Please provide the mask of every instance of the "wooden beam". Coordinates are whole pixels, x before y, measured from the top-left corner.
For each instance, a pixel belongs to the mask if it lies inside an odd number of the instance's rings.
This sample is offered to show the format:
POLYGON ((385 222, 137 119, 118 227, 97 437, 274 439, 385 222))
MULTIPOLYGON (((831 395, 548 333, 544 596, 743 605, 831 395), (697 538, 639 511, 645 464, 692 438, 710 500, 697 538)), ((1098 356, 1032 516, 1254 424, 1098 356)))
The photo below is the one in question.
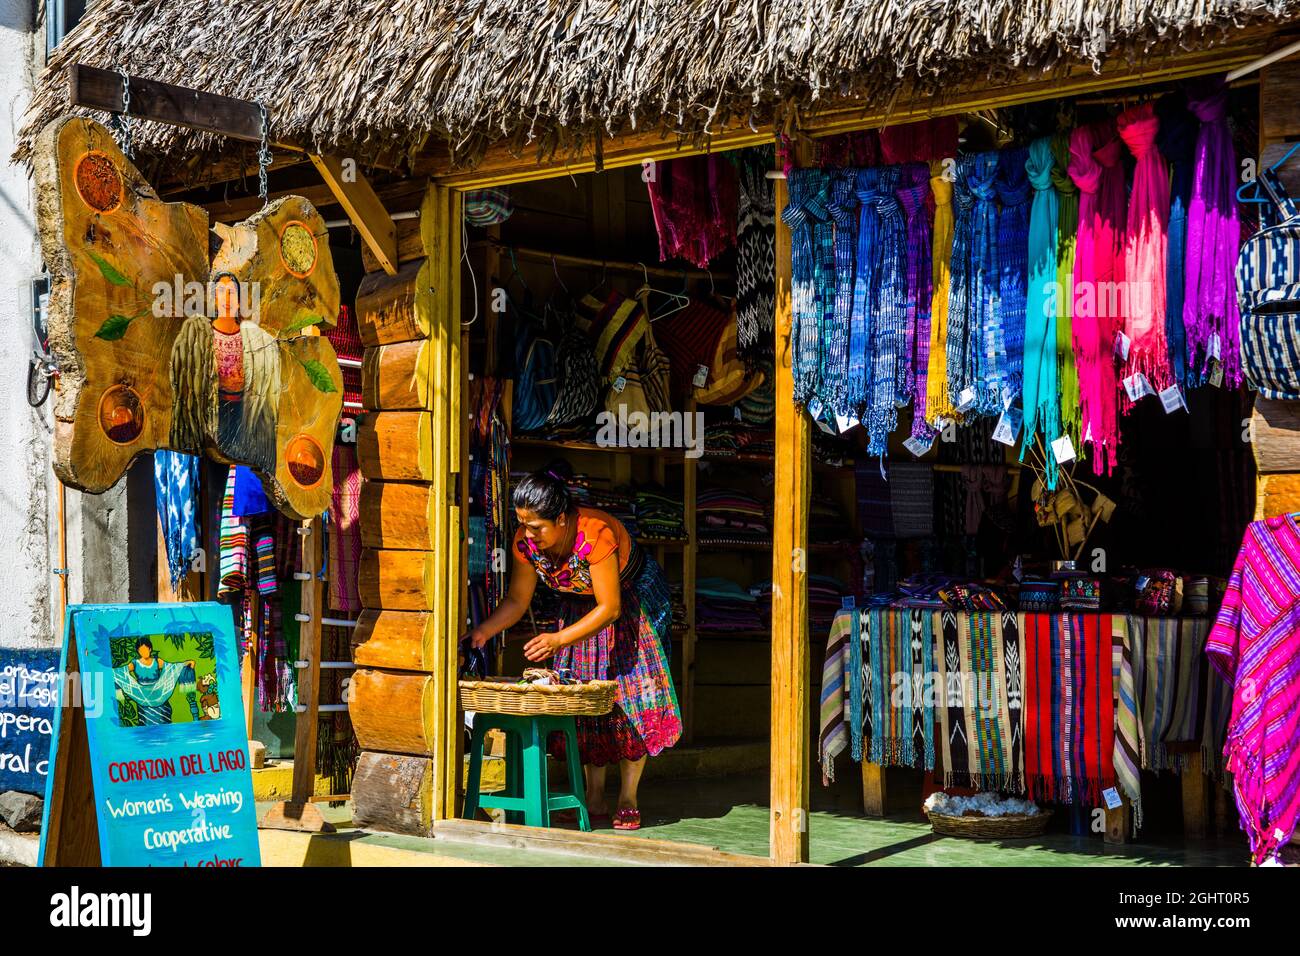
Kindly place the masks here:
POLYGON ((385 272, 390 275, 396 275, 398 262, 396 230, 394 222, 362 171, 357 167, 354 159, 352 170, 344 170, 344 160, 336 156, 323 156, 312 153, 310 159, 361 235, 385 272))
MULTIPOLYGON (((263 133, 259 104, 129 75, 130 100, 129 117, 146 119, 250 142, 260 142, 263 133)), ((70 105, 120 113, 124 113, 122 76, 116 72, 80 64, 70 64, 67 69, 70 105)), ((277 148, 304 151, 297 141, 273 136, 269 138, 270 145, 277 148)))
MULTIPOLYGON (((776 227, 776 384, 775 457, 783 465, 775 471, 774 501, 784 503, 774 514, 772 565, 771 782, 769 855, 775 864, 790 865, 808 861, 809 855, 808 823, 810 762, 809 713, 809 641, 806 566, 811 469, 809 418, 793 404, 792 341, 792 241, 789 229, 779 221, 776 227)), ((775 208, 780 212, 789 199, 785 180, 775 182, 775 208)))

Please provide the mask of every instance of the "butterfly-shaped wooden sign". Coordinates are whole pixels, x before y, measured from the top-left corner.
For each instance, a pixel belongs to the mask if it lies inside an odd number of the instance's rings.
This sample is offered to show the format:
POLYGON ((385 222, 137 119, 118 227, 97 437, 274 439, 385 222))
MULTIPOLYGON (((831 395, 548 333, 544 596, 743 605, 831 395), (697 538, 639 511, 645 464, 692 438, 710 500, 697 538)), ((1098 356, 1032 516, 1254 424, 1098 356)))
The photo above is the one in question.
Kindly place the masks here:
POLYGON ((328 509, 332 487, 330 456, 342 403, 342 379, 333 347, 318 331, 335 324, 340 298, 324 221, 309 201, 293 195, 276 201, 241 223, 210 228, 206 210, 189 204, 163 202, 101 124, 82 118, 64 117, 49 124, 39 137, 35 157, 39 235, 51 282, 47 320, 52 352, 60 374, 55 403, 55 472, 66 485, 95 494, 114 486, 135 456, 161 448, 207 455, 223 462, 252 466, 280 511, 301 520, 328 509))

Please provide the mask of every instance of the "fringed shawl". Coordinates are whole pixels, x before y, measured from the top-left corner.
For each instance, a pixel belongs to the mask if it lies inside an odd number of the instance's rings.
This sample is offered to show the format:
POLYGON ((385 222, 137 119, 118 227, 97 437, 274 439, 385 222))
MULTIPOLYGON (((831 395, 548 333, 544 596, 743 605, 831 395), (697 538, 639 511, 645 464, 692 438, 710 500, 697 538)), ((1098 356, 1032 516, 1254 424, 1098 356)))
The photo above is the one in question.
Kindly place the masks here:
POLYGON ((914 164, 904 168, 904 177, 911 179, 896 191, 906 219, 907 251, 907 285, 906 326, 908 333, 903 360, 906 367, 905 395, 900 396, 900 403, 914 400, 911 434, 921 439, 934 434, 926 418, 927 381, 929 370, 933 278, 931 260, 933 244, 929 210, 931 191, 928 167, 914 164))
POLYGON ((789 200, 781 215, 792 236, 792 353, 793 401, 804 406, 813 396, 819 379, 820 339, 824 311, 833 307, 833 235, 827 204, 829 198, 827 175, 820 170, 798 169, 789 172, 789 200))
POLYGON ((710 260, 734 245, 736 236, 737 181, 736 168, 729 157, 718 154, 684 158, 657 163, 656 174, 647 183, 652 212, 659 238, 661 260, 682 258, 703 269, 710 260))
POLYGON ((1060 402, 1058 389, 1057 314, 1064 297, 1057 285, 1058 230, 1059 198, 1053 183, 1054 160, 1049 137, 1042 137, 1030 145, 1027 155, 1026 168, 1028 180, 1034 191, 1028 234, 1028 282, 1026 294, 1023 364, 1023 433, 1020 456, 1021 462, 1041 428, 1047 453, 1047 481, 1049 489, 1056 488, 1057 470, 1051 446, 1060 433, 1060 402))
POLYGON ((1051 137, 1051 148, 1055 164, 1050 175, 1059 201, 1058 217, 1056 285, 1057 296, 1056 351, 1058 366, 1057 376, 1060 398, 1060 423, 1062 432, 1070 435, 1076 448, 1080 448, 1080 425, 1079 386, 1072 328, 1074 272, 1079 214, 1079 191, 1069 174, 1070 152, 1070 132, 1061 132, 1051 137))
POLYGON ((1125 216, 1124 173, 1119 163, 1121 146, 1112 121, 1107 120, 1074 130, 1071 142, 1070 175, 1081 192, 1073 290, 1074 311, 1072 325, 1079 380, 1082 442, 1093 446, 1093 472, 1107 475, 1116 465, 1118 383, 1114 358, 1115 333, 1123 320, 1116 305, 1123 275, 1122 240, 1125 216))
POLYGON ((968 388, 975 390, 975 410, 982 414, 995 414, 1002 410, 1001 376, 1005 370, 1005 355, 998 312, 999 282, 997 268, 997 213, 994 182, 999 154, 991 151, 959 157, 954 194, 957 212, 951 261, 951 286, 949 298, 948 374, 950 399, 956 407, 961 405, 961 393, 968 388))
POLYGON ((840 415, 846 415, 850 413, 848 383, 849 363, 848 352, 854 297, 856 251, 858 230, 858 201, 856 193, 856 169, 844 169, 827 173, 831 178, 829 211, 834 225, 835 291, 832 319, 825 331, 826 336, 822 344, 822 383, 819 394, 823 402, 840 415))
MULTIPOLYGON (((1143 374, 1156 391, 1162 391, 1173 383, 1166 332, 1166 263, 1170 198, 1169 172, 1156 145, 1159 122, 1151 102, 1129 108, 1117 118, 1117 128, 1120 136, 1136 160, 1128 209, 1124 248, 1124 267, 1127 306, 1125 331, 1130 341, 1130 350, 1122 375, 1143 374)), ((1126 409, 1132 405, 1126 393, 1121 392, 1121 402, 1126 409)))
POLYGON ((198 457, 189 454, 159 449, 154 454, 155 502, 165 546, 170 583, 173 590, 177 590, 191 570, 192 559, 199 542, 198 519, 198 488, 199 476, 198 457))
POLYGON ((775 202, 773 182, 765 176, 775 162, 771 147, 757 147, 741 151, 738 174, 736 285, 737 300, 736 311, 738 353, 749 363, 756 364, 772 360, 774 353, 775 263, 775 202))
POLYGON ((869 319, 863 320, 870 328, 870 344, 868 401, 862 409, 861 418, 868 431, 868 455, 875 457, 886 455, 889 435, 897 425, 898 398, 904 391, 900 382, 900 369, 904 368, 907 313, 907 240, 904 214, 895 192, 902 171, 902 167, 882 167, 873 185, 863 189, 860 177, 858 197, 864 211, 862 231, 867 231, 867 209, 872 212, 877 233, 875 243, 860 242, 857 288, 854 299, 854 327, 858 325, 857 311, 860 306, 869 311, 869 319), (864 248, 874 261, 874 270, 864 271, 861 259, 864 248))
POLYGON ((1025 331, 1024 313, 1027 293, 1028 240, 1032 190, 1026 172, 1027 149, 1001 150, 995 184, 1000 207, 998 216, 997 259, 999 274, 999 295, 998 316, 1002 332, 1005 360, 1004 402, 1022 391, 1025 331))
POLYGON ((1227 121, 1227 90, 1221 77, 1214 77, 1188 91, 1188 107, 1200 122, 1195 151, 1195 176, 1188 216, 1184 313, 1189 361, 1202 374, 1208 371, 1210 339, 1217 334, 1225 383, 1235 388, 1241 381, 1239 314, 1234 275, 1241 244, 1241 229, 1235 191, 1237 174, 1232 138, 1227 121))
POLYGON ((954 231, 952 182, 948 179, 941 161, 931 163, 930 187, 935 206, 932 234, 931 268, 932 294, 930 312, 930 340, 928 356, 928 373, 926 378, 924 416, 931 425, 940 417, 953 417, 955 413, 950 396, 947 372, 947 353, 949 334, 950 273, 954 231))
POLYGON ((1171 170, 1166 277, 1166 334, 1173 377, 1182 388, 1199 383, 1199 376, 1189 374, 1184 315, 1186 255, 1188 216, 1195 170, 1194 153, 1199 124, 1185 106, 1185 99, 1181 93, 1171 93, 1156 102, 1160 125, 1157 143, 1171 170))

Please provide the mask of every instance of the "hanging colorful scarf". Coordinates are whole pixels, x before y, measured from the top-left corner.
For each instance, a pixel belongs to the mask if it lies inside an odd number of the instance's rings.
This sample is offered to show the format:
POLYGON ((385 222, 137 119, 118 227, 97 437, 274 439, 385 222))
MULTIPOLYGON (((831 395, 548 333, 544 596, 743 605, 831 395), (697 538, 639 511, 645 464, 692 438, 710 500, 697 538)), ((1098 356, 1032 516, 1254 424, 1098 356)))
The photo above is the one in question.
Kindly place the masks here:
POLYGON ((1187 231, 1189 210, 1195 170, 1195 145, 1199 124, 1186 108, 1185 97, 1176 91, 1161 98, 1155 103, 1160 125, 1157 143, 1171 170, 1166 279, 1166 334, 1173 377, 1181 388, 1200 383, 1198 377, 1189 373, 1184 315, 1187 231))
POLYGON ((954 238, 953 185, 944 163, 936 160, 930 167, 930 186, 935 207, 932 234, 931 269, 932 296, 930 310, 930 337, 923 418, 932 425, 941 417, 951 419, 956 414, 951 401, 947 371, 948 365, 950 274, 954 238))
POLYGON ((1080 448, 1080 424, 1079 385, 1072 327, 1074 271, 1079 215, 1079 191, 1069 173, 1070 151, 1070 132, 1061 132, 1051 138, 1051 147, 1055 163, 1051 176, 1058 199, 1057 269, 1056 352, 1058 365, 1057 378, 1060 397, 1060 424, 1062 432, 1069 435, 1075 448, 1080 448))
POLYGON ((248 581, 248 530, 243 519, 234 515, 234 493, 236 477, 235 465, 228 469, 226 488, 223 497, 220 524, 219 549, 220 584, 217 595, 242 594, 248 581))
POLYGON ((1213 336, 1217 336, 1225 384, 1235 388, 1241 381, 1239 314, 1234 275, 1241 244, 1241 227, 1235 193, 1237 171, 1232 139, 1227 120, 1227 89, 1222 77, 1213 77, 1188 90, 1188 107, 1200 122, 1195 151, 1195 176, 1188 214, 1184 316, 1189 364, 1202 375, 1208 373, 1213 336))
POLYGON ((820 355, 819 350, 824 311, 833 307, 833 279, 834 261, 833 232, 827 208, 828 194, 828 177, 821 170, 797 169, 789 172, 789 201, 780 215, 791 233, 792 247, 791 284, 792 310, 792 353, 793 401, 805 406, 814 395, 819 378, 820 355))
POLYGON ((1060 433, 1060 400, 1058 395, 1057 314, 1062 297, 1057 278, 1059 197, 1053 185, 1054 160, 1049 137, 1033 141, 1027 152, 1026 173, 1034 191, 1028 238, 1028 283, 1026 294, 1023 364, 1024 374, 1022 405, 1024 412, 1020 458, 1022 462, 1041 428, 1047 453, 1046 479, 1049 489, 1056 489, 1057 469, 1051 446, 1060 433))
POLYGON ((928 163, 933 160, 955 156, 958 143, 958 122, 956 116, 944 116, 881 129, 879 133, 880 149, 883 164, 928 163))
POLYGON ((737 181, 736 168, 729 158, 720 154, 676 159, 655 164, 647 185, 654 220, 659 239, 661 261, 681 257, 700 268, 705 268, 710 260, 734 245, 736 237, 737 181))
POLYGON ((942 651, 936 656, 943 697, 939 710, 944 785, 1018 791, 1022 788, 1023 746, 1021 662, 1016 616, 1003 613, 946 611, 941 613, 942 651))
POLYGON ((170 584, 175 592, 191 571, 193 558, 199 539, 196 502, 199 478, 198 457, 188 454, 158 449, 154 455, 155 501, 165 545, 170 584))
MULTIPOLYGON (((1159 123, 1152 103, 1148 102, 1127 109, 1117 119, 1117 132, 1136 160, 1128 209, 1124 248, 1124 269, 1127 306, 1125 332, 1130 342, 1128 359, 1123 368, 1124 378, 1141 372, 1156 391, 1163 391, 1173 383, 1166 332, 1166 263, 1170 198, 1169 172, 1156 145, 1159 123)), ((1121 391, 1121 402, 1126 411, 1132 405, 1126 392, 1121 391)))
MULTIPOLYGON (((1025 311, 1028 275, 1028 243, 1032 189, 1026 173, 1027 149, 1019 148, 1001 150, 995 184, 1000 206, 998 218, 997 258, 999 271, 999 292, 998 319, 1001 327, 1006 358, 1003 405, 1022 392, 1025 336, 1025 311)), ((1001 406, 994 412, 1001 413, 1001 406)))
POLYGON ((359 612, 361 607, 358 591, 358 576, 362 549, 360 515, 360 492, 362 480, 354 447, 336 443, 332 453, 333 486, 329 514, 329 605, 332 609, 346 613, 359 612))
POLYGON ((926 694, 926 678, 933 673, 933 612, 925 610, 898 610, 890 608, 874 608, 859 613, 866 631, 862 642, 864 686, 863 733, 870 747, 862 756, 869 762, 882 766, 897 766, 928 770, 934 769, 934 718, 933 693, 926 694))
POLYGON ((1142 805, 1140 779, 1142 740, 1133 665, 1132 644, 1128 629, 1128 619, 1124 614, 1102 616, 1101 623, 1110 627, 1112 656, 1112 679, 1115 702, 1115 739, 1112 760, 1119 789, 1128 800, 1132 808, 1132 823, 1134 833, 1142 826, 1142 805))
POLYGON ((772 360, 774 355, 775 265, 775 201, 773 183, 766 175, 774 166, 774 150, 770 147, 756 147, 741 150, 738 173, 738 194, 736 251, 736 312, 738 353, 750 365, 772 360))
POLYGON ((928 166, 914 164, 904 168, 905 181, 896 192, 905 217, 907 242, 906 269, 907 301, 905 327, 907 331, 904 352, 907 394, 900 397, 901 404, 913 400, 912 436, 923 439, 929 438, 934 433, 926 418, 927 383, 929 367, 933 286, 932 255, 933 243, 928 206, 932 203, 928 166))
POLYGON ((959 157, 954 194, 957 210, 952 259, 949 317, 948 373, 950 397, 955 407, 961 407, 963 390, 974 391, 974 411, 984 415, 1000 414, 1003 408, 1002 384, 1007 366, 999 312, 999 283, 997 255, 997 216, 995 180, 999 153, 992 151, 959 157))
POLYGON ((1094 473, 1109 474, 1116 464, 1118 385, 1114 357, 1114 343, 1119 309, 1115 306, 1123 275, 1122 243, 1125 215, 1124 174, 1119 162, 1121 146, 1111 119, 1074 130, 1071 141, 1070 175, 1081 192, 1073 290, 1072 332, 1080 386, 1081 442, 1091 444, 1094 473))
POLYGON ((1025 771, 1029 798, 1041 801, 1099 806, 1103 790, 1116 785, 1114 766, 1114 703, 1112 695, 1112 634, 1102 634, 1099 614, 1024 614, 1024 669, 1027 694, 1025 710, 1025 771))
POLYGON ((858 180, 858 197, 864 209, 870 211, 874 220, 877 241, 870 246, 860 242, 858 276, 854 300, 854 327, 858 327, 857 311, 860 306, 870 314, 860 323, 870 329, 868 399, 860 418, 868 431, 868 456, 881 458, 888 452, 888 437, 897 425, 899 396, 905 392, 899 380, 904 363, 905 329, 907 318, 907 239, 904 215, 895 191, 899 183, 902 167, 883 167, 875 171, 878 176, 858 180), (864 247, 874 259, 874 269, 864 277, 861 257, 864 247))
POLYGON ((879 168, 866 168, 856 172, 855 193, 859 206, 853 301, 850 320, 849 365, 846 392, 846 406, 857 415, 869 402, 871 365, 873 286, 876 280, 882 239, 882 224, 875 198, 879 190, 879 168))
POLYGON ((832 318, 826 329, 826 339, 822 342, 821 385, 819 394, 825 404, 837 413, 846 416, 850 413, 848 381, 849 369, 849 336, 852 320, 858 223, 858 202, 856 194, 856 169, 842 169, 827 173, 831 178, 829 212, 834 224, 835 291, 832 318))
POLYGON ((820 700, 818 749, 823 785, 828 785, 834 781, 834 759, 848 747, 848 697, 845 692, 849 671, 849 641, 858 630, 856 609, 846 609, 836 612, 828 637, 822 672, 820 700))
POLYGON ((1200 729, 1196 721, 1200 686, 1200 652, 1209 628, 1205 619, 1145 618, 1129 617, 1129 628, 1133 643, 1134 678, 1143 728, 1143 769, 1183 771, 1200 729))

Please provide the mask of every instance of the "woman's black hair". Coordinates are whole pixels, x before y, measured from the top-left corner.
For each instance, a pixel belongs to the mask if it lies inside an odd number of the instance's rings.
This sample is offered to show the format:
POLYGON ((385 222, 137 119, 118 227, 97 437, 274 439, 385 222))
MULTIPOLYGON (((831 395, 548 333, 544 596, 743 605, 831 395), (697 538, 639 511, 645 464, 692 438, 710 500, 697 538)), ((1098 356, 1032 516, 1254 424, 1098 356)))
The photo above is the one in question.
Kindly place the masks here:
POLYGON ((135 644, 135 650, 138 651, 141 646, 147 646, 151 652, 154 650, 151 640, 147 637, 140 637, 135 644))
POLYGON ((532 511, 545 521, 555 521, 561 514, 570 514, 576 511, 576 504, 568 489, 567 479, 572 476, 572 469, 566 460, 558 459, 542 469, 531 473, 521 480, 513 489, 512 502, 514 509, 532 511))

